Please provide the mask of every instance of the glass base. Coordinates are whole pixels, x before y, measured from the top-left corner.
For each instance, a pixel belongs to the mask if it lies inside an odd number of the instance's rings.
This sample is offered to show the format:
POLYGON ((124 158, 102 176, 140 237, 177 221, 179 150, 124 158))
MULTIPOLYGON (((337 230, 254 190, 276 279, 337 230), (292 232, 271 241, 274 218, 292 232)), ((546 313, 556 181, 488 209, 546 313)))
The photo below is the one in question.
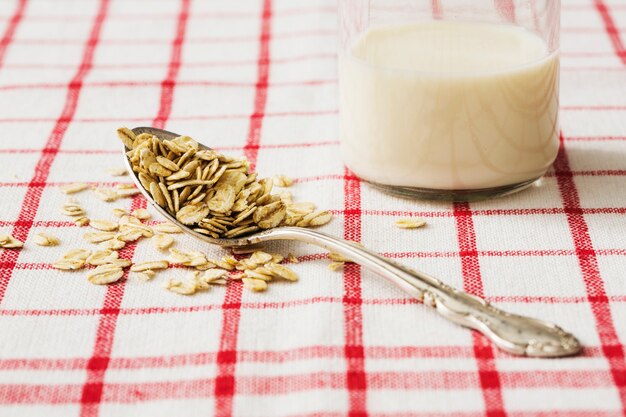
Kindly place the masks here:
POLYGON ((443 201, 462 202, 470 202, 496 198, 506 196, 524 190, 543 177, 539 177, 534 179, 520 183, 498 187, 478 189, 462 190, 444 190, 410 187, 386 185, 373 182, 364 181, 383 191, 397 196, 417 199, 443 201))

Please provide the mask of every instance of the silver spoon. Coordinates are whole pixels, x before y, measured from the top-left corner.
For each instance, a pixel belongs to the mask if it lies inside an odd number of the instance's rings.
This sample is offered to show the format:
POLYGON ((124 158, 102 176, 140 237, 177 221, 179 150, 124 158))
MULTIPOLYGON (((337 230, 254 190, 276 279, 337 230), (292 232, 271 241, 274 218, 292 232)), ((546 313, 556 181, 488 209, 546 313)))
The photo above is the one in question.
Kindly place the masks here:
MULTIPOLYGON (((135 174, 125 153, 128 149, 123 151, 127 168, 139 190, 155 209, 171 222, 176 224, 186 233, 205 242, 223 247, 236 248, 278 240, 293 240, 312 244, 337 253, 379 274, 428 306, 433 308, 444 317, 460 325, 479 331, 488 338, 499 348, 514 355, 524 355, 532 357, 560 357, 574 355, 580 352, 581 346, 578 340, 571 334, 551 323, 528 317, 509 313, 494 307, 481 298, 453 288, 434 278, 385 258, 352 242, 309 229, 297 227, 278 227, 242 237, 217 239, 198 233, 180 223, 164 209, 155 203, 150 193, 144 188, 135 174)), ((139 127, 132 129, 135 134, 150 133, 161 139, 173 139, 179 135, 168 131, 147 127, 139 127)), ((200 144, 203 149, 209 148, 200 144)))

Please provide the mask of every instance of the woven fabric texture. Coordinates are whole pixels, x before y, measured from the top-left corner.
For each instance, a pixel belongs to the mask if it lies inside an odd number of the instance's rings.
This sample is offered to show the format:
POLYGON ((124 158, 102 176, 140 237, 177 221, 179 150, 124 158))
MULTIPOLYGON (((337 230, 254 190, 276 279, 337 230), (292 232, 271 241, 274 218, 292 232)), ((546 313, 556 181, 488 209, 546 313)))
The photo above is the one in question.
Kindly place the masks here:
MULTIPOLYGON (((0 416, 219 416, 332 417, 521 416, 614 417, 626 415, 626 50, 626 2, 622 0, 564 0, 562 16, 561 148, 556 163, 540 185, 511 197, 470 204, 433 203, 392 198, 361 182, 342 167, 337 136, 336 7, 334 0, 0 0, 0 230, 26 242, 22 250, 0 250, 0 416), (58 211, 66 198, 58 188, 73 181, 108 187, 131 179, 108 175, 106 168, 123 166, 116 127, 150 125, 186 134, 224 152, 249 157, 263 177, 280 173, 295 178, 294 197, 334 211, 335 219, 323 231, 357 241, 378 252, 513 311, 554 321, 577 335, 585 346, 581 356, 557 361, 511 357, 491 347, 483 337, 451 324, 379 277, 353 264, 333 273, 323 249, 285 242, 269 246, 269 251, 295 254, 301 262, 292 266, 302 278, 296 283, 275 283, 264 293, 246 292, 238 282, 185 298, 166 291, 162 283, 185 272, 173 267, 147 283, 129 279, 107 287, 90 285, 83 271, 72 273, 53 270, 49 264, 71 248, 86 247, 82 229, 58 211), (429 224, 420 230, 400 230, 393 226, 398 217, 423 217, 429 224), (38 247, 31 239, 44 230, 61 238, 60 247, 38 247)), ((142 196, 105 204, 88 191, 77 195, 91 218, 112 219, 111 209, 146 207, 142 196)), ((147 240, 124 248, 122 255, 137 261, 163 258, 147 240)), ((213 258, 227 253, 178 234, 176 247, 206 251, 213 258)))

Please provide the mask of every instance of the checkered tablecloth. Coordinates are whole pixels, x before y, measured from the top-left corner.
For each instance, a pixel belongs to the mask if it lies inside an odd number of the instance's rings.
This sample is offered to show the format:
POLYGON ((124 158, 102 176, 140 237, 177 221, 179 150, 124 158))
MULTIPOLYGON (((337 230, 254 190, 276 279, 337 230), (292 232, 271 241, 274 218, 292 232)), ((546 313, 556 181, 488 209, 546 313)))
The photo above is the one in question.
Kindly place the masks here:
MULTIPOLYGON (((336 15, 334 0, 0 0, 0 231, 27 242, 22 250, 0 250, 0 416, 283 416, 287 417, 529 416, 626 416, 626 48, 626 0, 566 0, 562 7, 562 145, 555 165, 540 186, 507 198, 472 204, 438 204, 393 198, 363 184, 344 169, 337 154, 336 15), (161 283, 184 272, 173 268, 147 283, 129 279, 105 288, 89 284, 83 272, 65 273, 51 269, 50 263, 70 248, 86 246, 81 237, 85 231, 58 212, 65 198, 58 187, 76 181, 105 186, 130 180, 111 177, 105 169, 123 165, 115 127, 152 125, 187 134, 228 153, 246 155, 263 175, 286 174, 296 179, 294 196, 333 210, 337 218, 323 230, 350 239, 514 311, 551 320, 574 332, 586 346, 581 356, 562 360, 522 359, 496 351, 482 337, 451 324, 378 277, 353 264, 338 272, 328 271, 326 253, 314 247, 287 243, 270 246, 271 251, 297 254, 300 283, 274 283, 266 293, 248 293, 237 283, 188 297, 167 293, 161 283), (413 216, 426 218, 428 227, 413 231, 395 229, 394 219, 413 216), (38 247, 31 241, 40 230, 59 236, 61 247, 38 247)), ((142 197, 106 204, 87 192, 77 196, 92 218, 111 218, 112 207, 145 207, 142 197)), ((162 258, 148 241, 124 249, 123 256, 146 260, 162 258)), ((178 247, 205 251, 214 258, 224 254, 220 250, 177 235, 178 247)))

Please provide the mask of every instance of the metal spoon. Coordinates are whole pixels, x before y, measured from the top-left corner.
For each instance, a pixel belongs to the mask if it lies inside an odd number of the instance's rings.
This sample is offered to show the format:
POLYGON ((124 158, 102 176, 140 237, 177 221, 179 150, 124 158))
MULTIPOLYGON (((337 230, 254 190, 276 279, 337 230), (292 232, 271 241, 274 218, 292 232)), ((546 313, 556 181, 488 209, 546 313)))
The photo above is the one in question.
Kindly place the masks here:
MULTIPOLYGON (((194 231, 179 222, 163 208, 156 204, 149 192, 145 190, 134 172, 125 152, 129 150, 125 148, 124 153, 127 168, 138 188, 144 196, 165 218, 179 226, 184 232, 208 243, 231 248, 242 247, 277 240, 293 240, 312 244, 337 253, 377 273, 395 284, 427 306, 434 308, 444 317, 460 325, 479 331, 488 338, 499 348, 514 355, 524 355, 534 357, 558 357, 574 355, 580 352, 582 346, 575 337, 554 324, 528 317, 509 313, 494 307, 481 298, 453 288, 434 278, 406 267, 379 255, 354 243, 313 230, 297 227, 279 227, 252 234, 244 237, 215 239, 194 231)), ((174 139, 178 134, 159 129, 147 127, 140 127, 132 129, 135 134, 150 133, 161 139, 174 139)), ((210 148, 200 145, 204 149, 210 148)))

